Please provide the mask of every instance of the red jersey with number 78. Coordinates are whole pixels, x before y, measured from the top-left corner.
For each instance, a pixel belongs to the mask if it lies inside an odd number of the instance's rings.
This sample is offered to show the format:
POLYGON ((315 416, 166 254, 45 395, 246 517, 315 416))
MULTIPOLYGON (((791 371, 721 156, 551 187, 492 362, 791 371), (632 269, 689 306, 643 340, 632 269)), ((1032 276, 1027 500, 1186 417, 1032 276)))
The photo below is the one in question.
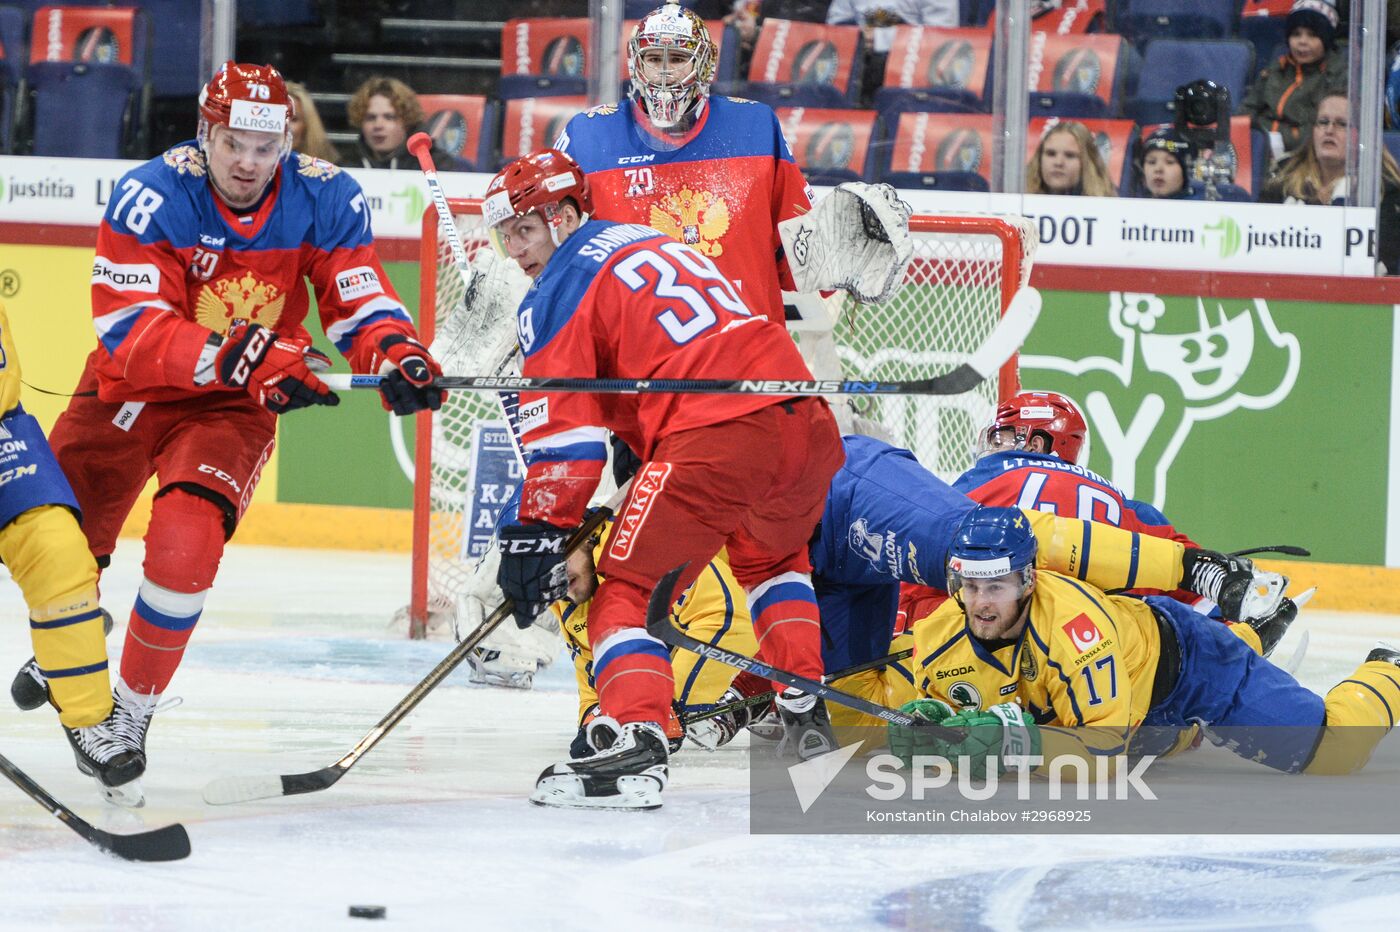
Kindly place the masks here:
MULTIPOLYGON (((589 221, 572 234, 554 253, 521 304, 517 317, 524 376, 648 379, 805 380, 812 377, 785 328, 752 311, 713 262, 693 248, 645 226, 589 221)), ((528 469, 520 510, 522 520, 568 526, 578 522, 606 461, 606 429, 614 432, 647 459, 663 436, 733 419, 783 400, 783 396, 752 394, 731 395, 546 393, 521 391, 519 418, 528 469)))

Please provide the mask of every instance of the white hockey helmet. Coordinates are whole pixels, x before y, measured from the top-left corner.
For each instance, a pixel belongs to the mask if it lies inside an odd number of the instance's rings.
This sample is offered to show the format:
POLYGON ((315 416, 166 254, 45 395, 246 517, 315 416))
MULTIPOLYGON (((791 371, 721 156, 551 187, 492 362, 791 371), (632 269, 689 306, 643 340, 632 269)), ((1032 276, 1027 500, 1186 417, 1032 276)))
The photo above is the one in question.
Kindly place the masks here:
POLYGON ((651 12, 639 21, 628 44, 628 66, 633 98, 642 105, 657 128, 667 130, 680 126, 708 94, 715 75, 718 49, 704 21, 691 10, 682 8, 676 0, 669 0, 664 5, 651 12), (666 50, 686 60, 686 66, 678 69, 643 69, 643 54, 652 49, 666 50))

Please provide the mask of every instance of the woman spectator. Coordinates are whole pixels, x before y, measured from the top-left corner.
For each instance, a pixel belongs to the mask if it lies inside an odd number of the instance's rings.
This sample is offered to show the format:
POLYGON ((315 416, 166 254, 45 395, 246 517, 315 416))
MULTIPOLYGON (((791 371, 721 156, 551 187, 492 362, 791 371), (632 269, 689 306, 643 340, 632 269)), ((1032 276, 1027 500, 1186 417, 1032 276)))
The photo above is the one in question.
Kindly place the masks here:
POLYGON ((1161 127, 1152 133, 1141 145, 1134 163, 1134 178, 1130 196, 1137 197, 1199 200, 1204 198, 1204 186, 1191 178, 1196 153, 1193 145, 1172 127, 1161 127))
POLYGON ((1092 134, 1085 125, 1076 121, 1061 121, 1043 136, 1027 167, 1026 193, 1114 197, 1116 193, 1110 179, 1102 156, 1092 134))
POLYGON ((306 87, 300 83, 288 81, 285 86, 294 103, 293 112, 289 118, 293 136, 292 150, 335 164, 339 161, 339 153, 330 142, 319 113, 306 87))
POLYGON ((1296 0, 1286 20, 1288 53, 1263 68, 1247 92, 1241 108, 1251 116, 1252 126, 1268 135, 1275 160, 1293 151, 1307 141, 1305 130, 1313 119, 1322 96, 1342 90, 1347 82, 1347 59, 1336 47, 1338 13, 1330 0, 1296 0))
MULTIPOLYGON (((385 169, 417 169, 419 161, 406 149, 407 138, 422 129, 426 117, 416 93, 402 81, 385 76, 373 76, 360 85, 347 105, 349 122, 361 130, 353 155, 341 162, 344 166, 385 169)), ((433 141, 430 153, 434 164, 439 171, 465 171, 470 169, 464 162, 445 152, 433 141)))
MULTIPOLYGON (((1326 95, 1319 103, 1308 143, 1278 165, 1259 196, 1260 203, 1339 205, 1346 203, 1351 180, 1346 174, 1349 124, 1349 102, 1344 92, 1326 95)), ((1400 168, 1388 151, 1381 149, 1382 191, 1377 217, 1377 258, 1387 274, 1396 274, 1400 269, 1400 168)))

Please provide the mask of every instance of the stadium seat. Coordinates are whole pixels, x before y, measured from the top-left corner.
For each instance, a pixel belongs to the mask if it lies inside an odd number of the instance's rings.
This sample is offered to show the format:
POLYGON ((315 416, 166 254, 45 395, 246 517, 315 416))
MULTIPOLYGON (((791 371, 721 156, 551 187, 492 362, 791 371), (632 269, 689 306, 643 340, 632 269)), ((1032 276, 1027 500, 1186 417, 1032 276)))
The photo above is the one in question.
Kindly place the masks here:
MULTIPOLYGON (((151 58, 152 95, 159 97, 193 97, 198 94, 208 76, 203 73, 198 42, 191 38, 199 35, 202 30, 200 4, 182 0, 139 0, 149 21, 160 25, 152 31, 151 58)), ((278 2, 277 6, 285 8, 297 5, 278 2)), ((263 25, 282 25, 277 22, 263 25)))
MULTIPOLYGON (((323 21, 318 0, 240 0, 237 7, 237 14, 240 26, 272 27, 313 26, 321 25, 323 21)), ((198 8, 199 4, 184 0, 186 6, 198 8)), ((184 41, 190 41, 187 35, 184 41)))
POLYGON ((103 158, 120 158, 127 155, 131 137, 130 125, 139 89, 136 73, 126 65, 115 63, 38 62, 30 65, 27 74, 33 97, 33 126, 32 153, 37 156, 103 158))
POLYGON ((889 111, 881 115, 872 165, 875 178, 900 186, 895 178, 907 180, 914 187, 938 187, 951 190, 976 190, 975 183, 961 176, 978 174, 985 183, 989 182, 993 133, 993 117, 989 114, 949 114, 889 111))
POLYGON ((1068 116, 1101 117, 1115 115, 1124 96, 1125 82, 1130 69, 1126 65, 1125 53, 1131 48, 1120 36, 1108 34, 1062 35, 1036 33, 1040 55, 1040 68, 1030 73, 1033 108, 1039 95, 1051 95, 1049 106, 1076 110, 1068 116), (1102 103, 1102 108, 1094 112, 1094 105, 1079 98, 1095 95, 1102 103))
POLYGON ((555 96, 576 96, 586 93, 591 64, 588 55, 590 44, 590 27, 588 18, 521 18, 507 21, 502 28, 502 64, 498 96, 503 99, 555 96))
POLYGON ((1171 106, 1178 86, 1200 79, 1212 79, 1228 89, 1233 107, 1238 108, 1253 74, 1253 46, 1241 40, 1202 40, 1156 39, 1148 44, 1143 61, 1136 97, 1124 102, 1122 115, 1143 124, 1171 122, 1171 106))
POLYGON ((1386 149, 1395 160, 1400 161, 1400 131, 1388 131, 1383 134, 1383 142, 1386 149))
POLYGON ((472 170, 485 170, 486 166, 493 164, 499 104, 480 95, 417 95, 426 115, 424 128, 443 150, 467 162, 472 170))
POLYGON ((25 18, 22 10, 14 7, 0 6, 0 153, 9 153, 14 150, 19 104, 23 99, 25 54, 24 35, 25 18))
POLYGON ((876 117, 874 111, 793 107, 776 108, 778 120, 796 162, 811 184, 831 185, 867 178, 868 158, 876 117))
POLYGON ((145 122, 149 106, 150 84, 149 21, 141 10, 129 7, 42 6, 35 12, 31 30, 27 79, 33 100, 33 154, 99 157, 120 157, 144 150, 145 122))
POLYGON ((1256 73, 1276 57, 1275 52, 1286 45, 1287 37, 1285 25, 1286 17, 1278 16, 1259 16, 1243 16, 1240 21, 1237 37, 1252 44, 1255 50, 1256 73))
POLYGON ((980 106, 972 106, 958 99, 945 97, 939 93, 937 89, 915 88, 898 88, 884 87, 876 92, 874 100, 874 109, 881 113, 920 112, 961 113, 980 113, 984 112, 980 106))
POLYGON ((1107 105, 1102 98, 1092 94, 1043 92, 1031 92, 1029 96, 1029 114, 1030 118, 1056 116, 1074 119, 1103 119, 1111 116, 1107 105))
POLYGON ((990 185, 987 179, 981 175, 973 172, 948 171, 927 173, 889 172, 884 175, 881 180, 897 188, 922 189, 956 192, 990 192, 990 185))
POLYGON ((1140 47, 1152 39, 1165 37, 1176 38, 1211 39, 1228 37, 1234 34, 1239 0, 1131 0, 1126 12, 1121 9, 1115 20, 1118 31, 1140 47))
POLYGON ((938 97, 960 104, 962 112, 982 112, 986 110, 986 89, 990 87, 989 72, 992 39, 989 31, 978 29, 946 29, 905 25, 895 27, 893 39, 886 63, 882 87, 876 91, 875 105, 878 110, 891 107, 894 92, 917 91, 927 96, 938 97))
POLYGON ((845 98, 845 103, 836 106, 854 107, 860 99, 860 79, 865 51, 860 28, 855 26, 834 26, 769 18, 764 21, 754 51, 743 96, 768 101, 776 94, 782 100, 799 101, 806 107, 808 101, 833 102, 835 98, 825 92, 784 92, 780 86, 826 86, 834 89, 845 98))
POLYGON ((570 118, 588 108, 587 97, 571 97, 517 98, 503 101, 503 112, 500 151, 493 154, 495 163, 488 169, 495 172, 509 162, 536 149, 552 145, 570 118))

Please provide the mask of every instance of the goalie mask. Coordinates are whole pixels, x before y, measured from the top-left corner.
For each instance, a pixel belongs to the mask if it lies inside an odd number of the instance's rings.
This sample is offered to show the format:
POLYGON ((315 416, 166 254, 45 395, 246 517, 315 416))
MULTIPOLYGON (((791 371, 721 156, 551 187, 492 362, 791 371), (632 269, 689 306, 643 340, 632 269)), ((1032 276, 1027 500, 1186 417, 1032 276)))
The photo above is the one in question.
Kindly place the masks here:
POLYGON ((628 44, 628 67, 631 80, 631 95, 646 111, 652 123, 660 130, 685 130, 692 124, 715 76, 717 48, 703 20, 693 11, 681 7, 675 2, 667 2, 664 6, 652 11, 639 22, 628 44))
POLYGON ((1054 392, 1022 391, 999 405, 991 422, 979 435, 976 453, 979 458, 988 453, 1007 449, 1026 450, 1031 439, 1039 435, 1047 445, 1046 451, 1069 463, 1083 465, 1088 460, 1088 434, 1086 421, 1076 404, 1066 396, 1054 392))
POLYGON ((1038 544, 1026 515, 1018 508, 978 506, 966 515, 956 531, 950 548, 947 575, 947 591, 965 609, 961 594, 966 579, 989 580, 1010 576, 1018 589, 1016 597, 1019 601, 1027 598, 1034 583, 1038 544))
POLYGON ((592 212, 593 204, 588 180, 575 160, 567 154, 554 149, 542 149, 511 162, 494 177, 489 184, 482 205, 483 221, 490 228, 493 241, 501 249, 497 233, 500 224, 509 219, 537 212, 545 222, 556 247, 561 243, 558 235, 563 219, 558 207, 567 199, 572 199, 583 220, 592 212))

